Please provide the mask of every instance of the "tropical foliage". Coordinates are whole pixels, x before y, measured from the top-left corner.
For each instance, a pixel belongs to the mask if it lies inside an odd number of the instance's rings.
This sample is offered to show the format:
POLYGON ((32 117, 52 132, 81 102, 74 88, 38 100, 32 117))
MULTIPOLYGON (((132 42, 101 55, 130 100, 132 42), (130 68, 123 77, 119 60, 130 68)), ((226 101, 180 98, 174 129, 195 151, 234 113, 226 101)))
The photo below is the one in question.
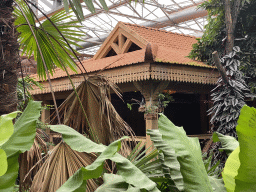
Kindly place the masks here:
POLYGON ((236 132, 235 130, 240 111, 245 103, 245 97, 249 98, 253 96, 250 92, 250 90, 245 82, 245 78, 243 74, 239 69, 240 63, 239 56, 240 48, 236 46, 232 49, 234 50, 227 55, 226 55, 220 60, 223 65, 227 75, 228 79, 228 84, 225 83, 222 77, 218 78, 217 85, 212 91, 213 93, 211 94, 213 102, 213 107, 208 111, 210 116, 212 113, 211 122, 213 126, 211 130, 227 135, 236 136, 236 132))
POLYGON ((33 144, 36 133, 36 121, 39 119, 41 107, 40 102, 30 101, 26 109, 15 123, 13 126, 12 120, 16 117, 18 112, 14 112, 7 115, 3 115, 0 119, 1 141, 1 145, 0 149, 1 153, 1 169, 0 186, 0 190, 4 192, 4 191, 8 192, 13 191, 15 185, 16 179, 18 175, 19 165, 18 159, 20 154, 30 149, 33 144))
POLYGON ((81 40, 81 36, 85 35, 79 29, 78 21, 70 20, 71 15, 67 15, 65 11, 61 11, 53 15, 48 19, 43 22, 39 21, 26 3, 20 1, 19 5, 19 9, 15 9, 14 14, 17 18, 14 23, 17 27, 17 31, 20 33, 19 37, 20 49, 22 50, 22 54, 26 54, 29 58, 32 54, 37 62, 37 67, 38 75, 45 78, 46 76, 46 71, 48 70, 52 74, 56 66, 63 69, 64 66, 70 67, 72 70, 76 71, 76 64, 73 58, 76 58, 76 54, 70 49, 70 45, 79 46, 76 42, 81 40), (47 70, 45 68, 45 64, 47 69, 47 70), (39 24, 38 26, 37 21, 39 24))
MULTIPOLYGON (((237 128, 239 143, 233 138, 216 133, 213 138, 216 141, 221 141, 223 145, 223 150, 230 154, 222 173, 223 179, 218 177, 213 170, 216 166, 210 167, 211 157, 203 161, 199 142, 197 138, 188 138, 182 127, 177 127, 161 113, 159 120, 159 130, 149 130, 148 132, 156 148, 146 155, 139 154, 145 146, 137 145, 127 158, 118 153, 124 143, 129 142, 127 137, 120 137, 132 132, 114 110, 109 100, 109 91, 111 84, 98 76, 92 77, 85 76, 85 81, 66 101, 62 106, 64 122, 74 128, 63 125, 50 126, 53 131, 60 133, 62 141, 47 155, 47 159, 34 177, 26 177, 33 180, 31 191, 91 191, 186 191, 190 192, 223 191, 252 191, 256 189, 256 184, 254 180, 256 172, 254 164, 255 160, 255 139, 256 135, 255 128, 255 109, 245 106, 242 110, 238 122, 237 128), (95 110, 87 111, 90 102, 96 104, 95 110), (82 127, 82 132, 87 134, 89 138, 77 132, 82 127), (95 131, 104 130, 108 134, 102 134, 95 131), (70 120, 74 115, 76 122, 70 120), (107 135, 111 135, 114 137, 103 138, 107 135), (79 108, 81 114, 74 110, 79 108), (95 117, 103 121, 95 121, 95 117), (98 129, 98 122, 102 123, 98 129), (88 119, 86 123, 84 117, 88 119), (57 178, 57 174, 62 175, 57 178)), ((75 63, 72 58, 77 56, 69 49, 71 44, 75 45, 76 38, 67 39, 63 37, 56 25, 67 35, 80 35, 77 30, 70 29, 74 23, 63 24, 60 18, 69 19, 64 13, 57 14, 50 20, 37 24, 35 18, 25 3, 18 3, 20 10, 16 10, 18 29, 21 33, 20 39, 22 50, 29 56, 33 53, 39 65, 39 73, 43 78, 48 71, 52 73, 56 65, 66 70, 66 65, 76 71, 75 63)), ((21 116, 13 126, 12 120, 16 117, 18 111, 0 117, 0 187, 1 191, 13 191, 18 172, 18 158, 20 153, 30 149, 34 141, 36 133, 35 125, 40 113, 40 103, 31 101, 21 116)), ((243 89, 240 84, 244 85, 244 79, 230 67, 237 68, 238 62, 232 58, 236 54, 233 53, 224 61, 229 70, 229 75, 234 74, 241 79, 230 80, 232 87, 236 90, 235 94, 241 94, 237 88, 243 89)), ((82 19, 82 11, 81 4, 75 0, 64 0, 65 10, 70 5, 79 19, 82 19)), ((233 113, 231 103, 234 108, 240 102, 231 97, 228 102, 227 110, 233 113)), ((93 11, 92 1, 85 1, 88 7, 93 11)), ((104 0, 100 3, 106 8, 104 0)), ((223 97, 224 93, 217 96, 223 97)), ((238 116, 237 111, 234 117, 238 116)))
POLYGON ((119 115, 116 111, 112 104, 110 100, 110 90, 112 90, 116 93, 121 97, 118 87, 113 83, 104 77, 97 75, 94 76, 88 76, 85 81, 80 84, 76 89, 76 92, 74 91, 70 94, 68 98, 63 102, 59 108, 61 118, 63 118, 63 124, 67 125, 73 128, 79 132, 88 135, 90 139, 98 143, 102 143, 107 145, 121 137, 125 135, 135 136, 131 128, 119 115), (81 104, 77 98, 79 96, 81 104))
MULTIPOLYGON (((202 38, 198 39, 197 43, 193 45, 193 49, 188 57, 195 59, 206 62, 210 65, 213 65, 212 53, 217 50, 222 58, 226 53, 227 34, 225 18, 224 1, 220 0, 212 0, 210 1, 206 1, 202 4, 200 6, 208 11, 208 23, 205 27, 205 31, 202 38)), ((247 79, 249 87, 255 92, 255 79, 256 75, 255 70, 255 49, 256 27, 255 23, 256 19, 255 15, 256 5, 256 1, 252 0, 240 0, 241 3, 239 13, 235 27, 234 34, 234 46, 239 46, 241 49, 240 57, 241 65, 239 68, 245 75, 247 77, 251 77, 247 79)), ((237 1, 229 1, 233 3, 237 1)))
POLYGON ((25 76, 27 77, 19 78, 18 80, 17 89, 18 105, 17 109, 21 111, 23 111, 25 108, 28 102, 28 101, 33 100, 33 98, 31 94, 30 95, 30 90, 33 90, 33 86, 37 86, 38 88, 43 89, 42 85, 29 76, 25 76))
POLYGON ((188 138, 182 127, 177 127, 162 114, 159 119, 159 130, 149 130, 148 132, 155 146, 158 150, 158 158, 154 161, 147 164, 147 166, 153 168, 156 160, 158 168, 145 171, 141 170, 130 161, 117 153, 121 146, 121 139, 114 142, 108 146, 97 144, 86 138, 67 126, 52 126, 51 129, 62 134, 65 142, 74 150, 90 153, 95 152, 100 153, 99 157, 90 165, 84 168, 79 169, 58 191, 83 191, 86 187, 86 180, 103 176, 104 184, 95 191, 190 191, 222 191, 254 191, 255 187, 254 175, 256 172, 254 164, 255 153, 249 153, 248 150, 254 151, 255 147, 254 143, 256 132, 254 128, 256 119, 256 109, 244 106, 239 117, 237 129, 239 142, 234 138, 217 133, 213 136, 215 141, 221 141, 223 148, 220 150, 226 150, 229 156, 223 172, 223 180, 215 175, 208 177, 202 157, 200 146, 197 138, 188 138), (103 162, 108 159, 117 162, 117 174, 104 173, 103 162))
MULTIPOLYGON (((237 127, 238 141, 233 137, 223 135, 219 133, 214 133, 213 140, 222 142, 222 150, 226 151, 229 156, 222 173, 223 179, 215 175, 209 174, 209 163, 203 161, 199 142, 197 138, 188 138, 182 127, 176 126, 162 114, 160 114, 159 123, 159 130, 149 130, 148 132, 157 150, 154 150, 144 157, 136 157, 144 146, 138 145, 128 158, 126 158, 118 153, 121 147, 121 141, 127 139, 127 136, 115 141, 108 146, 101 144, 97 144, 66 125, 57 125, 51 126, 52 130, 61 134, 63 139, 54 149, 35 177, 30 191, 83 191, 87 190, 100 191, 187 191, 191 192, 195 191, 233 191, 237 192, 242 191, 254 191, 256 184, 254 179, 256 172, 255 161, 256 145, 255 141, 256 133, 255 129, 256 119, 256 110, 245 105, 242 109, 239 118, 237 127), (116 174, 109 169, 106 160, 115 161, 117 170, 116 174), (58 172, 63 175, 62 182, 54 180, 54 173, 49 178, 49 174, 58 172), (44 171, 49 172, 48 177, 41 178, 44 171), (57 185, 50 182, 58 182, 60 187, 49 189, 57 185), (40 185, 40 180, 44 180, 45 185, 40 185), (90 154, 90 158, 87 159, 88 155, 84 156, 83 154, 90 154), (68 168, 71 162, 73 169, 68 168), (97 186, 104 181, 100 187, 97 186), (54 161, 58 163, 49 163, 54 161), (94 185, 95 188, 89 188, 94 185), (64 170, 63 166, 67 166, 64 170)), ((18 159, 19 153, 23 152, 32 146, 35 136, 35 127, 40 111, 40 103, 30 101, 26 109, 13 126, 12 121, 18 112, 11 113, 7 115, 1 116, 0 122, 1 140, 1 165, 0 173, 1 191, 9 191, 14 189, 15 181, 18 175, 18 159)))
POLYGON ((92 152, 97 153, 101 153, 99 157, 94 161, 94 163, 84 168, 79 169, 58 191, 83 191, 86 186, 86 180, 100 177, 103 173, 103 164, 105 160, 109 159, 115 162, 118 170, 118 175, 125 180, 126 185, 130 188, 145 189, 149 191, 157 191, 156 184, 152 181, 142 172, 133 164, 127 159, 121 155, 117 153, 121 147, 121 140, 122 140, 128 137, 124 137, 112 143, 108 146, 102 144, 98 144, 93 142, 89 139, 80 134, 71 128, 66 126, 61 126, 57 125, 55 126, 51 126, 51 130, 61 133, 65 142, 74 150, 81 152, 91 153, 92 152))
MULTIPOLYGON (((147 171, 143 171, 139 169, 127 159, 117 153, 121 143, 120 140, 116 141, 108 146, 100 145, 95 143, 76 132, 69 127, 52 126, 52 130, 61 133, 65 142, 74 150, 81 152, 100 152, 101 154, 94 163, 89 166, 82 168, 69 179, 58 191, 82 191, 86 186, 86 180, 92 178, 96 178, 103 175, 103 164, 104 160, 109 159, 116 162, 117 166, 117 175, 110 175, 105 173, 103 177, 105 183, 96 190, 103 191, 115 191, 126 190, 135 191, 135 190, 158 191, 212 191, 213 187, 219 191, 223 191, 224 187, 222 180, 212 177, 208 177, 202 158, 200 145, 197 138, 188 138, 182 128, 174 125, 162 114, 159 120, 159 130, 153 130, 149 131, 151 138, 159 152, 159 157, 156 161, 159 166, 158 169, 152 169, 147 171)), ((153 163, 146 165, 149 167, 154 168, 153 163)))
MULTIPOLYGON (((80 21, 84 20, 84 16, 82 6, 80 1, 72 0, 63 0, 64 7, 67 13, 68 11, 69 13, 69 7, 71 7, 75 14, 78 20, 80 21)), ((95 8, 93 4, 92 0, 84 0, 83 3, 84 1, 86 5, 89 10, 93 13, 95 13, 95 8)), ((105 10, 108 10, 107 4, 106 4, 105 0, 99 0, 100 3, 105 10)))
POLYGON ((256 176, 255 155, 256 151, 255 144, 256 133, 255 128, 256 122, 256 118, 255 114, 256 110, 255 108, 251 108, 247 106, 244 106, 241 111, 241 114, 238 121, 237 132, 238 136, 239 146, 232 152, 227 160, 223 173, 222 172, 224 183, 225 181, 225 186, 228 192, 233 191, 237 192, 240 191, 255 191, 256 187, 256 181, 252 178, 256 176))

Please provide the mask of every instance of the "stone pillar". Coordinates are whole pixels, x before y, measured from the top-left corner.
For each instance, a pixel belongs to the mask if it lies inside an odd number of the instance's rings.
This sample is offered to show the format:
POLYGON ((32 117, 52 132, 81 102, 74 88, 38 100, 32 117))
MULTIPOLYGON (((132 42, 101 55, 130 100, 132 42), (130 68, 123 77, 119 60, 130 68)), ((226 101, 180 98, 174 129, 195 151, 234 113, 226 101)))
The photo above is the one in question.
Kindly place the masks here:
MULTIPOLYGON (((162 92, 167 86, 169 83, 169 81, 165 81, 147 80, 149 81, 137 82, 133 82, 135 86, 141 93, 144 96, 145 100, 145 105, 140 107, 139 110, 140 112, 144 112, 145 123, 146 125, 146 130, 151 129, 158 129, 158 112, 162 112, 158 107, 158 94, 162 92)), ((150 147, 153 143, 152 142, 149 135, 146 135, 146 148, 150 147)), ((147 151, 152 151, 150 150, 149 150, 147 151)))

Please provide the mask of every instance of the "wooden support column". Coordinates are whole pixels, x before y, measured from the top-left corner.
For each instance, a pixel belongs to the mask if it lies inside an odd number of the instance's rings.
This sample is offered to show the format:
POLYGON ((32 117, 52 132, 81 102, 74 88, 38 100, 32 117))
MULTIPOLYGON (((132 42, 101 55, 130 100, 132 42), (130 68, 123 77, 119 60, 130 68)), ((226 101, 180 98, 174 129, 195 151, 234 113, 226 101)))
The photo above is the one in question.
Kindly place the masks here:
MULTIPOLYGON (((163 81, 147 80, 149 81, 139 82, 133 82, 135 86, 141 93, 144 96, 145 100, 145 105, 139 108, 139 111, 145 113, 144 115, 146 127, 146 131, 149 129, 158 129, 158 113, 161 112, 158 108, 158 94, 162 92, 167 86, 169 83, 169 81, 163 81)), ((151 140, 149 135, 146 135, 146 148, 150 147, 153 144, 151 140)))
MULTIPOLYGON (((46 124, 50 124, 50 110, 44 109, 43 108, 41 115, 41 121, 46 124)), ((50 132, 50 128, 47 127, 46 129, 46 133, 49 137, 50 138, 50 142, 53 143, 53 137, 52 137, 50 132)), ((45 107, 47 107, 47 105, 50 105, 50 101, 43 101, 42 105, 45 107)), ((54 147, 50 145, 49 150, 50 148, 50 150, 54 147)))
MULTIPOLYGON (((46 124, 49 124, 50 122, 50 111, 46 109, 43 109, 41 115, 41 121, 46 124)), ((43 101, 42 105, 45 107, 48 105, 50 105, 50 101, 43 101)))

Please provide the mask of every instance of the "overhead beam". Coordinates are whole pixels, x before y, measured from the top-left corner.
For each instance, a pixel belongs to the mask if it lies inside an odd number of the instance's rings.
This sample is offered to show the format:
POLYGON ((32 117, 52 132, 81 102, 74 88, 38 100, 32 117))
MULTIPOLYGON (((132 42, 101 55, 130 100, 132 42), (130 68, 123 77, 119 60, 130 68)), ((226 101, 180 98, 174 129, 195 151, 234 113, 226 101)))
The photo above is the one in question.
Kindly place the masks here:
POLYGON ((110 11, 110 10, 107 12, 113 15, 118 15, 119 16, 131 18, 144 21, 154 22, 156 21, 148 19, 141 17, 139 17, 135 16, 122 13, 118 12, 110 11))
MULTIPOLYGON (((156 19, 152 21, 145 22, 140 24, 141 26, 157 28, 163 28, 167 26, 175 26, 180 23, 191 20, 201 17, 203 17, 207 15, 207 11, 201 8, 198 9, 197 6, 193 6, 193 7, 188 8, 172 14, 168 15, 168 17, 163 17, 156 19)), ((85 40, 89 42, 79 43, 82 47, 77 48, 77 50, 80 50, 91 47, 96 45, 96 44, 92 42, 99 42, 103 43, 106 38, 107 38, 109 34, 105 34, 98 37, 92 38, 85 40)))
POLYGON ((162 17, 155 20, 157 22, 147 22, 140 24, 146 27, 161 28, 168 26, 172 26, 176 24, 191 20, 201 17, 205 16, 207 15, 207 11, 201 8, 198 9, 197 6, 193 6, 193 7, 182 10, 169 15, 169 17, 162 17))

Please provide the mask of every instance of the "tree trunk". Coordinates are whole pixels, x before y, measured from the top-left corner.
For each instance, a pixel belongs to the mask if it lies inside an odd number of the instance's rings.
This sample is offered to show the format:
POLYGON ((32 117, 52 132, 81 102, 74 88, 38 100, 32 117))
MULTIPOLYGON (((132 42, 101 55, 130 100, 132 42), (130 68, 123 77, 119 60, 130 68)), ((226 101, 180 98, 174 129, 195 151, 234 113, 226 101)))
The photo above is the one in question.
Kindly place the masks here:
POLYGON ((225 49, 226 54, 228 54, 233 50, 234 44, 234 38, 235 27, 237 22, 237 18, 240 11, 241 4, 241 0, 234 0, 233 2, 229 0, 225 0, 225 16, 226 28, 227 36, 226 47, 225 45, 226 51, 225 49))
POLYGON ((17 42, 17 37, 18 35, 16 31, 13 23, 15 19, 12 14, 13 9, 12 5, 14 0, 0 0, 0 115, 12 112, 16 110, 17 104, 17 75, 19 64, 18 66, 19 60, 19 46, 17 42))

